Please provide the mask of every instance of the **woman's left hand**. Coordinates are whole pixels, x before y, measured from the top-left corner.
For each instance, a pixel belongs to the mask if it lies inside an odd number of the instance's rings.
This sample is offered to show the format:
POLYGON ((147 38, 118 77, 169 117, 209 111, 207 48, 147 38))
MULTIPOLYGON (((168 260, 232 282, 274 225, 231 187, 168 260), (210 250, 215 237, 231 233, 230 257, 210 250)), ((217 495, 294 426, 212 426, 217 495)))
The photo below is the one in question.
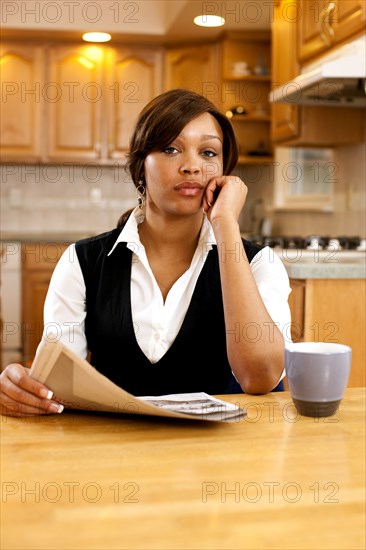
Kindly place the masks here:
POLYGON ((211 222, 218 218, 228 218, 231 216, 237 221, 246 199, 248 189, 245 183, 237 176, 221 176, 212 178, 207 185, 203 199, 203 208, 211 222))

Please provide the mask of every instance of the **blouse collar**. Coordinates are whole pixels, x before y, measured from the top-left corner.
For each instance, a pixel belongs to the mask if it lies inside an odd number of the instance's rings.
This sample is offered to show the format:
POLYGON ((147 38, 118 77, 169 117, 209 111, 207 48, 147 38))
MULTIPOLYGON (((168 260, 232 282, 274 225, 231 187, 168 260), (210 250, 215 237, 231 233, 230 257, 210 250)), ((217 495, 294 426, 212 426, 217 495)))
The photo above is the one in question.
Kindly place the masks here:
MULTIPOLYGON (((133 250, 141 245, 138 229, 138 225, 145 219, 145 209, 137 206, 132 212, 117 238, 113 246, 109 252, 108 257, 112 254, 118 244, 123 242, 128 243, 128 247, 133 250)), ((208 219, 206 214, 204 214, 203 223, 201 229, 198 246, 204 243, 207 245, 216 245, 216 241, 212 227, 208 219)))

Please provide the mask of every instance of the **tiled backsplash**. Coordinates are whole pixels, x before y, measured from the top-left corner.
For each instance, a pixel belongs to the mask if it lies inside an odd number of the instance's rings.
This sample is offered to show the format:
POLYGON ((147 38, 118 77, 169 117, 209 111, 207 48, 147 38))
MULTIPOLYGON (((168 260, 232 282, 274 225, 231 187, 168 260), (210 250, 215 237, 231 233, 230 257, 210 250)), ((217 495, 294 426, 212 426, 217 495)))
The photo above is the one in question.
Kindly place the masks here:
MULTIPOLYGON (((1 166, 1 230, 5 232, 34 233, 80 232, 99 233, 114 228, 121 213, 137 204, 137 196, 131 179, 122 167, 117 165, 101 167, 93 164, 81 165, 38 165, 6 164, 1 166)), ((333 235, 358 235, 365 238, 365 203, 366 155, 365 144, 356 146, 337 148, 334 156, 339 168, 339 176, 335 188, 334 212, 330 213, 292 212, 271 212, 273 201, 273 167, 263 165, 239 166, 235 172, 247 182, 249 189, 248 197, 240 219, 242 231, 251 232, 262 216, 271 217, 274 234, 306 236, 312 234, 333 235)))
POLYGON ((356 235, 366 237, 366 223, 365 219, 366 199, 365 183, 366 179, 366 150, 365 143, 360 145, 335 148, 334 160, 338 167, 338 171, 334 189, 334 212, 327 214, 312 212, 279 212, 274 214, 274 232, 285 234, 297 234, 301 236, 315 234, 335 236, 346 235, 356 235))
POLYGON ((241 215, 241 227, 244 232, 252 232, 255 225, 260 217, 267 216, 272 222, 272 235, 297 235, 305 237, 312 234, 328 235, 332 236, 341 235, 366 237, 366 143, 355 146, 340 147, 335 149, 334 160, 338 167, 337 177, 334 188, 334 210, 330 213, 298 211, 294 212, 272 212, 274 187, 273 168, 264 166, 259 169, 241 167, 238 173, 247 182, 249 189, 247 200, 241 215), (253 214, 256 219, 253 223, 253 214))
POLYGON ((52 233, 69 231, 98 233, 114 228, 121 213, 137 204, 137 197, 133 183, 123 168, 115 166, 102 167, 94 165, 26 165, 1 165, 1 231, 42 233, 47 232, 52 233))

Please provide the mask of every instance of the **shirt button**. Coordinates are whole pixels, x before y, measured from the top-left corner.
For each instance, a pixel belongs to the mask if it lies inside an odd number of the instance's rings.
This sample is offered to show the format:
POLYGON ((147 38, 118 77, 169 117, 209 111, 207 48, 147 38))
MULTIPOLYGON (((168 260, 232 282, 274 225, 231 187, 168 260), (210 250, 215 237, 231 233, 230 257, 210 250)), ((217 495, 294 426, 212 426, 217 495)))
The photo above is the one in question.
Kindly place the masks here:
POLYGON ((155 340, 159 340, 160 338, 160 337, 159 333, 155 333, 155 340))

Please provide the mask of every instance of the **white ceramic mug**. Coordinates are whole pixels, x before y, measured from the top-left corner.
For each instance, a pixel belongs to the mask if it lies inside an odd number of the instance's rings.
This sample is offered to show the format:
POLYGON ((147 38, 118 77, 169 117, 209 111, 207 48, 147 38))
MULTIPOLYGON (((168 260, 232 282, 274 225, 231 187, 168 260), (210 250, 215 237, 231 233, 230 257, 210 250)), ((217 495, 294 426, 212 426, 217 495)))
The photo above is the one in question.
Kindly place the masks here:
POLYGON ((333 415, 337 411, 347 385, 351 366, 352 350, 349 346, 338 343, 312 342, 299 342, 285 345, 285 370, 291 395, 298 412, 303 415, 316 417, 333 415))

